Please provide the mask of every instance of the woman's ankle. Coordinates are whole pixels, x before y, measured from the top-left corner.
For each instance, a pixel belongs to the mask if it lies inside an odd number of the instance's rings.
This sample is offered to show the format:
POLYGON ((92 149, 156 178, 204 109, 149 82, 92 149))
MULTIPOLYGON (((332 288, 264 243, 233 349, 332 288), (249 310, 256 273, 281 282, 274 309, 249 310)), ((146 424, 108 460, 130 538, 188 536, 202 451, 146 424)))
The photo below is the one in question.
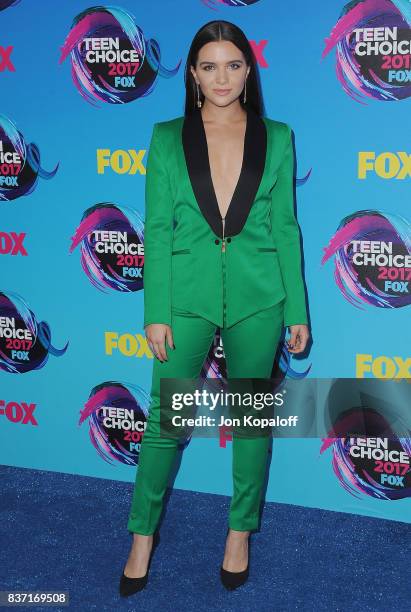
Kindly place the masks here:
POLYGON ((146 544, 150 544, 153 540, 153 534, 148 535, 135 533, 133 535, 133 544, 141 544, 139 543, 146 544))
POLYGON ((229 528, 229 530, 228 535, 229 535, 234 538, 239 539, 247 539, 250 533, 250 531, 245 531, 235 530, 231 528, 229 528))

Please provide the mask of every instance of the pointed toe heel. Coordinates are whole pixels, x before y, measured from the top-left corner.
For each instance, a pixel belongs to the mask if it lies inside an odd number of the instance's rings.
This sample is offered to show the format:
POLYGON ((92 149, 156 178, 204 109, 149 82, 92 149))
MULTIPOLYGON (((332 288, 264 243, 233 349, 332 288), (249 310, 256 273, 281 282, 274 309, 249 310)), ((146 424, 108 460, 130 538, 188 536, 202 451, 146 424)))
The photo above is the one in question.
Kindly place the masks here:
POLYGON ((149 572, 152 559, 155 548, 158 546, 160 539, 159 533, 155 531, 153 538, 153 543, 151 551, 146 574, 144 576, 136 578, 132 578, 128 577, 124 574, 124 569, 120 579, 119 588, 119 592, 121 597, 127 597, 136 593, 142 590, 146 587, 148 580, 149 572))
MULTIPOLYGON (((220 567, 220 576, 221 582, 226 589, 231 590, 237 589, 239 587, 247 581, 249 576, 249 560, 247 566, 244 571, 236 572, 231 572, 224 569, 222 565, 220 567)), ((248 543, 248 555, 250 555, 250 536, 249 534, 248 543)), ((227 536, 230 530, 227 529, 227 536)))
POLYGON ((221 565, 220 570, 220 575, 221 581, 225 588, 229 590, 233 590, 237 588, 246 582, 248 578, 249 574, 249 565, 247 565, 246 569, 240 572, 232 572, 225 570, 221 565))
POLYGON ((130 578, 124 575, 124 571, 120 579, 119 591, 121 597, 127 597, 132 595, 144 589, 147 583, 148 579, 148 572, 143 577, 135 578, 130 578))

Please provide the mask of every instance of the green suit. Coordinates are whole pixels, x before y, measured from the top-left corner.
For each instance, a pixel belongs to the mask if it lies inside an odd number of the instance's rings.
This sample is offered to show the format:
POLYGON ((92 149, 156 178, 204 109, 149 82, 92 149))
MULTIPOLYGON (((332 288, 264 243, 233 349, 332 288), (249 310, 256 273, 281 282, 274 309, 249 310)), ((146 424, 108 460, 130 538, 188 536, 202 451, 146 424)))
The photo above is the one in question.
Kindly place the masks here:
MULTIPOLYGON (((161 436, 160 421, 161 405, 160 378, 198 378, 219 326, 229 378, 270 378, 283 325, 307 323, 300 256, 299 230, 293 211, 293 153, 290 127, 283 123, 261 117, 248 110, 241 174, 225 219, 221 218, 211 178, 206 137, 201 115, 199 110, 190 115, 155 124, 147 160, 144 283, 144 326, 154 323, 165 323, 172 327, 175 350, 171 350, 166 343, 167 361, 154 360, 149 415, 140 450, 139 461, 128 524, 129 531, 149 535, 157 528, 163 506, 163 499, 178 448, 176 439, 161 436)), ((270 438, 241 435, 233 430, 233 495, 230 506, 229 525, 232 529, 247 531, 257 529, 270 438)))
POLYGON ((307 323, 304 286, 302 277, 299 227, 294 215, 294 197, 293 180, 294 158, 290 127, 284 123, 259 116, 249 109, 247 117, 243 164, 239 180, 224 221, 221 217, 211 179, 206 137, 200 112, 195 112, 184 121, 183 117, 155 124, 147 160, 144 283, 144 326, 153 323, 171 324, 171 306, 205 317, 219 327, 230 327, 242 319, 285 299, 284 326, 307 323))

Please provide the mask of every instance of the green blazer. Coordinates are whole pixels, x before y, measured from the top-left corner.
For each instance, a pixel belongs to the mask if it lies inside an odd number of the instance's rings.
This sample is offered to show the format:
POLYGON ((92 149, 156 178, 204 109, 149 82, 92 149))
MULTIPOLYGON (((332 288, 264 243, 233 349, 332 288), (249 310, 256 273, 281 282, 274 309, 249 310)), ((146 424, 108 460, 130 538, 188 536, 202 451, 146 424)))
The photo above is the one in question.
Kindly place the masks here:
POLYGON ((206 136, 200 110, 189 115, 154 124, 146 165, 144 253, 144 326, 153 323, 171 324, 172 308, 200 315, 220 327, 233 325, 242 319, 284 300, 284 326, 307 323, 304 285, 302 276, 299 226, 294 215, 294 155, 289 124, 258 116, 253 110, 248 110, 241 173, 225 218, 221 217, 211 177, 206 136))

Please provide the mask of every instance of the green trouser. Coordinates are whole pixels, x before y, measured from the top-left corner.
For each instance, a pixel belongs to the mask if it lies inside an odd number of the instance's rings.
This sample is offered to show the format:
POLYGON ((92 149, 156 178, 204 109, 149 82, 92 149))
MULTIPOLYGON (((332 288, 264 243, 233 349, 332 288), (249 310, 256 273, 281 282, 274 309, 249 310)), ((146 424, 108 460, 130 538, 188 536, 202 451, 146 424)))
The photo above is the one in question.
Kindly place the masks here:
MULTIPOLYGON (((166 344, 168 361, 161 362, 154 357, 152 377, 151 402, 145 431, 141 443, 137 473, 127 528, 131 532, 147 535, 154 534, 162 511, 163 499, 178 450, 178 440, 160 436, 160 378, 196 378, 200 376, 201 370, 214 338, 216 326, 208 320, 193 314, 172 311, 172 327, 175 351, 166 344)), ((276 351, 283 327, 283 301, 244 319, 229 328, 220 328, 227 368, 227 378, 270 378, 276 351)), ((258 529, 259 511, 267 464, 270 436, 237 437, 234 430, 232 440, 233 455, 232 465, 233 491, 229 514, 229 527, 234 530, 247 531, 258 529)))

